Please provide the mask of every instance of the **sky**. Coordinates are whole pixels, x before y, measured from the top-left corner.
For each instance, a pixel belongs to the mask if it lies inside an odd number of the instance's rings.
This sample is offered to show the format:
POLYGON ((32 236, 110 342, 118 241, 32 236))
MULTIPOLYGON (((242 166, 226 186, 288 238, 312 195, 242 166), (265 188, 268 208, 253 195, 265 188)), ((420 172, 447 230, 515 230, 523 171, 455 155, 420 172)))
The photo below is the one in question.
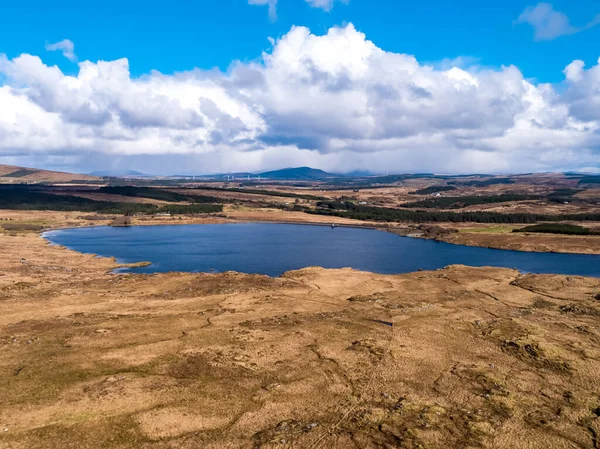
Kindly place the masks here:
POLYGON ((80 1, 4 0, 0 17, 0 163, 79 172, 111 169, 134 170, 155 174, 200 174, 240 171, 260 171, 295 166, 309 166, 335 172, 366 171, 374 172, 499 173, 566 171, 600 172, 600 4, 595 0, 536 2, 513 0, 420 0, 262 0, 80 1))

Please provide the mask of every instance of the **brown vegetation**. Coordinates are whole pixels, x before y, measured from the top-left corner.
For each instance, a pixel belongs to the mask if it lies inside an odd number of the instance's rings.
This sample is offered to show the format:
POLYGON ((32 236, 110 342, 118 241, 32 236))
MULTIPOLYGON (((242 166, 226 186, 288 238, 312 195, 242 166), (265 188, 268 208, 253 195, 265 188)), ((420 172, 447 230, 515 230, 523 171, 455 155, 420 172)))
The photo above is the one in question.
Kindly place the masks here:
POLYGON ((522 251, 572 253, 589 254, 600 254, 600 235, 587 235, 583 236, 530 233, 513 233, 514 226, 493 226, 485 225, 475 226, 470 224, 462 226, 450 227, 460 232, 440 234, 437 238, 442 241, 455 244, 522 251))
POLYGON ((39 231, 44 229, 44 226, 36 224, 24 223, 1 223, 0 226, 6 231, 39 231))
POLYGON ((307 268, 276 278, 235 273, 201 274, 113 275, 114 262, 48 245, 39 236, 27 234, 17 239, 0 234, 0 398, 0 447, 13 449, 60 448, 278 448, 464 448, 468 447, 527 448, 596 448, 600 425, 600 325, 599 280, 579 277, 522 275, 514 270, 455 266, 438 271, 389 276, 354 271, 307 268))
POLYGON ((121 217, 117 217, 111 222, 111 226, 116 227, 126 227, 131 226, 131 220, 129 217, 123 216, 121 217))

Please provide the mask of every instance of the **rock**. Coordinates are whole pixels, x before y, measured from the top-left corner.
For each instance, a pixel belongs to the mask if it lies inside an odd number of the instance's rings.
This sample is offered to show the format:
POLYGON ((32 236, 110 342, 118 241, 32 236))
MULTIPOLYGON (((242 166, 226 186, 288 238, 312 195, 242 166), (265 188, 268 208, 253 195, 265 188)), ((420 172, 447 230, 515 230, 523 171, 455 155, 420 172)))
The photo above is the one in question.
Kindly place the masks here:
POLYGON ((308 430, 311 430, 317 427, 318 425, 318 423, 314 422, 307 425, 307 427, 308 430))

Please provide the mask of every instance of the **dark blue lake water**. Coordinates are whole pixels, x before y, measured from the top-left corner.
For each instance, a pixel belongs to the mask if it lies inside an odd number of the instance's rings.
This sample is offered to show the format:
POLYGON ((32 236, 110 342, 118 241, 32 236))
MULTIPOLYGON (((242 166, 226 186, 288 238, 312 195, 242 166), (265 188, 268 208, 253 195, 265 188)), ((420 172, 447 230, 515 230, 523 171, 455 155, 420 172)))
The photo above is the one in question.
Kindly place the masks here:
POLYGON ((412 272, 421 268, 426 270, 437 269, 452 264, 516 268, 524 272, 578 275, 600 277, 600 256, 546 253, 532 253, 461 246, 427 240, 408 238, 377 230, 303 225, 250 223, 244 224, 145 226, 124 228, 104 227, 72 229, 46 232, 45 237, 51 242, 85 253, 91 253, 106 257, 115 256, 120 263, 152 261, 152 266, 121 271, 144 273, 176 271, 194 272, 225 271, 229 270, 278 276, 287 271, 310 266, 320 266, 328 268, 352 267, 356 269, 386 274, 412 272))

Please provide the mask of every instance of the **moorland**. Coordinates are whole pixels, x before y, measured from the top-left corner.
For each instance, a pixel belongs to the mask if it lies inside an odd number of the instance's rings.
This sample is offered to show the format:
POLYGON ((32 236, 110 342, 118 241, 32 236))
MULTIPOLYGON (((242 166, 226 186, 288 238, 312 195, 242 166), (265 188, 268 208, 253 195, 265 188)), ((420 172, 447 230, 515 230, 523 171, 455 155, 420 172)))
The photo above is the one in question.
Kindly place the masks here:
POLYGON ((269 448, 273 447, 406 448, 596 448, 600 433, 600 279, 572 276, 524 274, 507 268, 451 266, 436 271, 394 275, 309 267, 274 278, 233 272, 213 273, 114 274, 118 262, 50 245, 39 233, 50 228, 106 225, 118 226, 253 221, 330 224, 375 227, 406 235, 463 244, 523 250, 600 254, 600 177, 570 174, 440 176, 431 174, 361 177, 345 177, 311 172, 300 179, 275 175, 273 179, 173 178, 116 178, 61 174, 11 166, 0 171, 0 448, 269 448))

